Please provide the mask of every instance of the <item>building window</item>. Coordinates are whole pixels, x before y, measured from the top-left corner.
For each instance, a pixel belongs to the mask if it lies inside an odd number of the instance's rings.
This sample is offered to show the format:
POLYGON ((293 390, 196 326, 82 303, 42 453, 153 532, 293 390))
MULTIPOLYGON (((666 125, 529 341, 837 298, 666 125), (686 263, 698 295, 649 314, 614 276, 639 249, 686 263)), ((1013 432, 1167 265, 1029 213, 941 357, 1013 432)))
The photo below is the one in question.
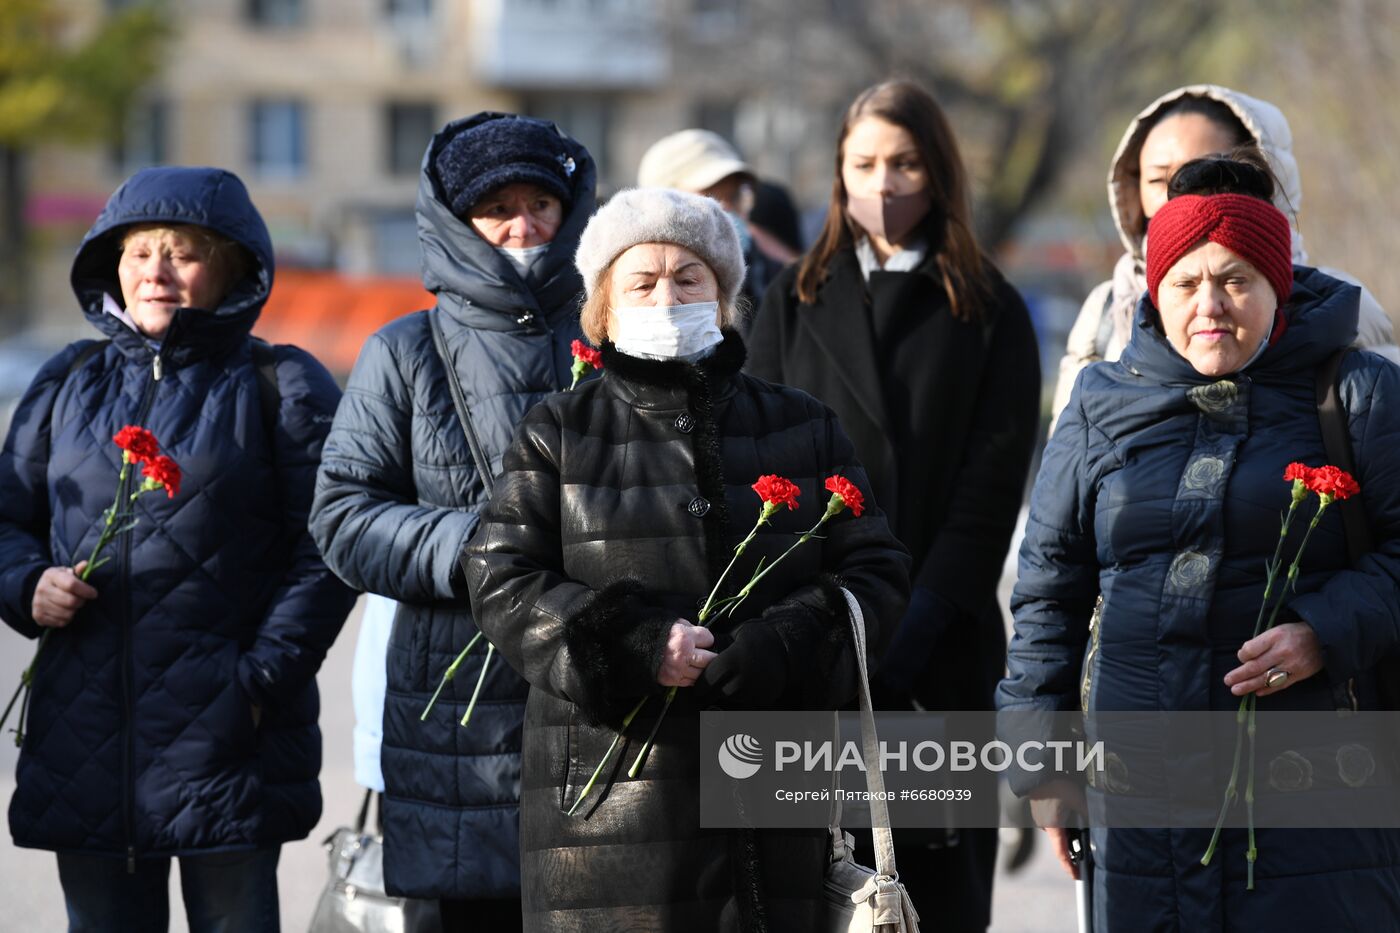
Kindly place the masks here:
POLYGON ((305 108, 301 102, 284 100, 254 101, 251 111, 252 164, 256 172, 264 177, 279 178, 298 177, 305 170, 305 108))
POLYGON ((247 12, 250 22, 258 26, 271 27, 287 27, 303 25, 305 17, 305 4, 299 0, 247 0, 247 12))
POLYGON ((169 160, 168 144, 169 140, 169 102, 162 100, 155 99, 136 102, 129 110, 112 151, 112 162, 115 169, 122 174, 129 174, 141 168, 164 163, 169 160))
POLYGON ((385 12, 392 17, 428 17, 433 11, 433 0, 385 0, 385 12))
POLYGON ((437 129, 435 108, 432 104, 418 103, 392 102, 386 106, 386 169, 390 175, 417 175, 425 151, 432 136, 437 129))

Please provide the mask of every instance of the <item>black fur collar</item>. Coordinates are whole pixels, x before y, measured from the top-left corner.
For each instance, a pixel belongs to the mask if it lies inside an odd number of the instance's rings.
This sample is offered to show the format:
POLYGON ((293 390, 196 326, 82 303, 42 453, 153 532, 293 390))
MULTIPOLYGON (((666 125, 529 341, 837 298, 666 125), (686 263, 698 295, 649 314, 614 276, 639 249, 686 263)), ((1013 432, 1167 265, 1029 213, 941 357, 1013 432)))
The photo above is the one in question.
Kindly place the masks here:
POLYGON ((746 361, 747 351, 742 339, 736 331, 727 329, 723 331, 724 339, 711 355, 695 363, 678 360, 657 360, 638 358, 620 352, 611 341, 605 341, 601 347, 604 369, 627 381, 642 385, 664 388, 681 388, 693 385, 701 369, 713 380, 719 377, 729 377, 739 372, 746 361))

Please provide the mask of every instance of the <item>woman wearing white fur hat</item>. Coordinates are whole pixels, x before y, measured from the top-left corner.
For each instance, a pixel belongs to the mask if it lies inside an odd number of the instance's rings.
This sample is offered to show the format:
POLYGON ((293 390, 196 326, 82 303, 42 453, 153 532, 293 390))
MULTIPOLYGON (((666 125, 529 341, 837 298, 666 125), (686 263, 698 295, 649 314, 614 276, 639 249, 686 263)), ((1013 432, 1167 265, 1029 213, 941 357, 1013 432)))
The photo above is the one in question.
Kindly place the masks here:
POLYGON ((672 190, 635 189, 622 192, 596 214, 582 236, 576 260, 586 288, 582 331, 602 348, 603 376, 539 403, 523 420, 465 562, 477 624, 530 684, 525 723, 521 810, 521 869, 526 930, 810 930, 816 928, 828 841, 826 831, 703 831, 699 824, 700 709, 833 709, 854 698, 857 671, 841 585, 860 601, 875 657, 902 613, 908 590, 908 557, 870 497, 866 475, 830 410, 806 394, 741 374, 745 348, 732 326, 744 265, 735 230, 716 201, 672 190), (783 509, 763 526, 718 595, 727 596, 746 582, 761 556, 770 563, 824 514, 826 477, 842 475, 865 494, 864 506, 843 511, 764 579, 734 618, 700 627, 697 609, 714 587, 762 504, 750 487, 763 474, 780 474, 799 489, 796 510, 783 509), (635 704, 652 697, 625 732, 625 749, 592 790, 584 789, 635 704), (670 687, 680 687, 640 771, 626 775, 670 687))

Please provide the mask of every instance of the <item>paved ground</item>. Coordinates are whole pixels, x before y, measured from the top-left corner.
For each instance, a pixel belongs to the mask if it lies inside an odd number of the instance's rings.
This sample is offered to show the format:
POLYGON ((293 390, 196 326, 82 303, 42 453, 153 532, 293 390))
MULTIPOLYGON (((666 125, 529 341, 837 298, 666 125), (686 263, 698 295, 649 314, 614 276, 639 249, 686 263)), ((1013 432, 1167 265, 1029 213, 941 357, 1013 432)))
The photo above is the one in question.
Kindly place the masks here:
MULTIPOLYGON (((348 622, 319 676, 323 704, 325 816, 308 840, 284 846, 279 872, 283 927, 289 933, 304 931, 327 871, 321 841, 338 825, 352 820, 361 793, 353 783, 350 754, 352 715, 349 698, 350 670, 358 623, 358 611, 348 622)), ((1033 861, 1016 876, 998 878, 993 930, 1011 933, 1071 933, 1075 929, 1073 886, 1049 854, 1044 844, 1039 844, 1033 861)), ((0 833, 0 875, 4 906, 0 911, 0 930, 4 933, 63 931, 66 922, 54 858, 48 853, 15 848, 7 831, 0 833)), ((0 631, 0 690, 6 701, 33 647, 5 628, 0 631)), ((15 748, 8 733, 0 739, 0 798, 8 804, 14 785, 15 748)), ((179 905, 178 881, 172 871, 172 931, 188 933, 179 905)), ((937 930, 937 908, 920 905, 928 929, 937 930)))

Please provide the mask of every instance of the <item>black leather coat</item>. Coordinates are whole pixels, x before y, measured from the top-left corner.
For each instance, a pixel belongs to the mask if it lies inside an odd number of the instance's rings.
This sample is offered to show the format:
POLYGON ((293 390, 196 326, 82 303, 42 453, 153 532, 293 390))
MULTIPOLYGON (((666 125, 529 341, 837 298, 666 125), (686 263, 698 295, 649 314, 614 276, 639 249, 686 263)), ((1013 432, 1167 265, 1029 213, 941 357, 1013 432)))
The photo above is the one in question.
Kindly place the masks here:
MULTIPOLYGON (((855 696, 856 668, 839 582, 854 594, 864 609, 874 653, 883 647, 907 600, 909 559, 875 504, 863 469, 831 411, 806 394, 737 373, 745 357, 741 339, 732 332, 713 356, 698 365, 637 360, 604 347, 604 378, 541 402, 524 419, 465 561, 477 623, 531 685, 526 714, 521 798, 522 884, 527 930, 645 930, 815 929, 826 842, 825 830, 755 833, 698 828, 699 712, 703 705, 725 708, 836 708, 855 696), (749 484, 769 472, 786 476, 801 487, 800 510, 780 512, 751 545, 731 579, 742 586, 761 555, 771 561, 820 517, 827 501, 824 478, 840 472, 867 493, 867 510, 859 517, 844 511, 756 588, 738 623, 716 625, 720 658, 738 652, 738 671, 679 692, 644 767, 633 780, 621 768, 611 786, 596 788, 574 817, 567 814, 612 741, 620 717, 642 695, 661 696, 656 674, 667 635, 678 617, 691 620, 761 507, 749 484)), ((652 702, 626 733, 644 737, 661 702, 652 702)))

